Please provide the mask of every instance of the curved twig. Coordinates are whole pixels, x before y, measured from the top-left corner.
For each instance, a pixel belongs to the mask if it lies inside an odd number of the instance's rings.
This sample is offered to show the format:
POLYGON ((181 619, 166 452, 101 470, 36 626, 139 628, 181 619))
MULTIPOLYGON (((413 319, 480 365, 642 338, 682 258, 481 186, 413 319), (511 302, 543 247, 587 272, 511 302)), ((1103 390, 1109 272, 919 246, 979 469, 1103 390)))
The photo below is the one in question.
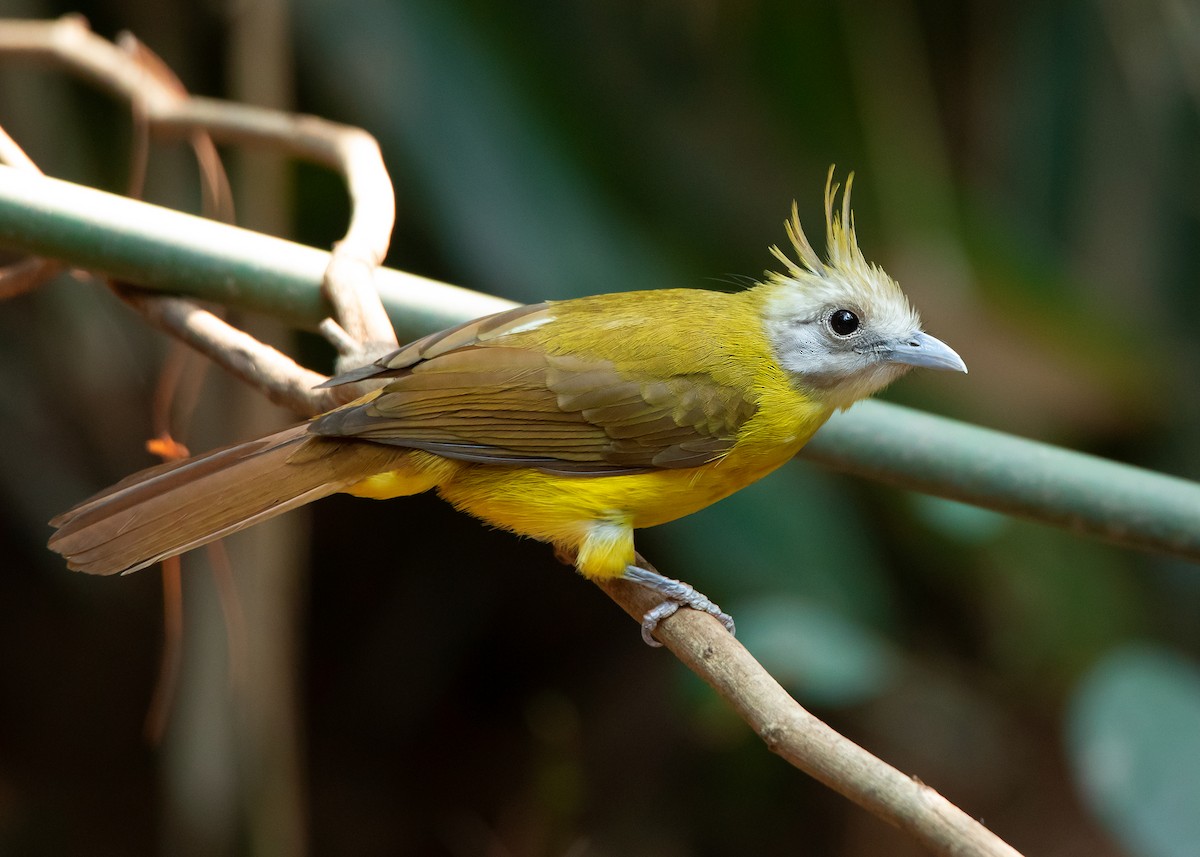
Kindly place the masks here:
POLYGON ((326 376, 303 367, 286 355, 228 324, 210 312, 185 299, 150 295, 140 290, 121 290, 120 295, 125 302, 134 308, 151 324, 207 354, 215 350, 221 352, 221 367, 263 394, 273 402, 305 416, 311 416, 329 409, 328 397, 314 387, 326 380, 326 376))
MULTIPOLYGON (((344 176, 351 202, 351 217, 345 236, 335 244, 324 278, 324 289, 340 326, 362 345, 362 355, 396 346, 396 337, 373 283, 374 271, 386 255, 395 216, 393 188, 375 139, 363 130, 311 116, 302 116, 207 98, 189 96, 155 56, 129 36, 121 36, 122 48, 92 33, 82 15, 67 15, 55 21, 4 21, 0 27, 0 54, 53 63, 136 105, 152 133, 192 136, 200 132, 220 141, 269 146, 332 168, 344 176)), ((220 364, 220 351, 207 354, 220 364)))

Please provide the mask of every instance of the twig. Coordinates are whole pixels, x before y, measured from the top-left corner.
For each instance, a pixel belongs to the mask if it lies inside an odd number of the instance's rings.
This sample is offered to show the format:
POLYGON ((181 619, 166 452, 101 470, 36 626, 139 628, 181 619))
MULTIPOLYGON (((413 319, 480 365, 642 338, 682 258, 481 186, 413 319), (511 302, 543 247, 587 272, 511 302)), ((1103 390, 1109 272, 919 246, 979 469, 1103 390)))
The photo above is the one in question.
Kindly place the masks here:
POLYGON ((29 257, 0 268, 0 301, 33 291, 60 272, 64 266, 57 261, 35 257, 29 257))
MULTIPOLYGON (((227 209, 227 183, 213 144, 214 137, 230 141, 272 145, 339 170, 348 182, 352 205, 351 221, 345 237, 336 245, 324 272, 323 287, 342 330, 359 343, 358 349, 348 349, 344 340, 334 343, 345 359, 362 361, 368 354, 396 345, 396 337, 373 283, 373 271, 385 255, 395 217, 392 188, 375 141, 363 131, 312 117, 298 117, 270 110, 189 96, 182 84, 159 58, 130 35, 122 35, 120 48, 93 34, 81 16, 71 14, 56 21, 10 21, 0 23, 0 53, 53 62, 130 101, 138 128, 189 137, 204 172, 206 192, 219 212, 227 209)), ((188 343, 228 371, 262 390, 271 400, 308 416, 344 402, 347 391, 312 391, 323 379, 187 300, 126 291, 121 296, 149 322, 188 343)), ((45 268, 28 265, 33 271, 1 281, 4 294, 35 287, 34 275, 45 278, 45 268)), ((144 157, 134 157, 134 183, 137 187, 144 157)))
POLYGON ((0 127, 0 162, 19 169, 37 174, 43 174, 36 164, 12 138, 4 129, 0 127))
POLYGON ((161 742, 170 718, 170 708, 174 699, 182 664, 182 645, 184 629, 184 617, 182 605, 181 557, 169 557, 162 562, 163 604, 163 647, 160 658, 159 672, 143 726, 143 735, 152 746, 158 746, 161 742))
MULTIPOLYGON (((713 688, 761 738, 772 752, 888 823, 911 834, 934 853, 959 857, 1021 857, 1018 852, 930 787, 897 770, 843 736, 800 706, 745 648, 712 615, 693 610, 681 610, 659 624, 654 636, 689 668, 713 688)), ((597 585, 637 621, 657 603, 657 597, 644 588, 620 580, 598 581, 597 585)))
POLYGON ((139 311, 148 322, 187 343, 205 354, 220 353, 223 368, 267 396, 270 400, 299 414, 311 416, 322 412, 337 404, 338 400, 326 391, 312 389, 325 380, 325 376, 302 367, 289 357, 230 325, 188 300, 168 297, 152 297, 141 291, 124 290, 119 293, 124 301, 139 311))
POLYGON ((201 131, 225 142, 268 145, 339 171, 346 180, 352 211, 346 235, 335 246, 323 283, 339 324, 366 348, 395 346, 396 336, 372 284, 372 273, 385 257, 395 217, 393 188, 376 141, 363 130, 318 118, 199 97, 188 97, 167 82, 153 64, 144 62, 140 51, 123 50, 91 32, 82 16, 68 15, 55 21, 0 21, 0 54, 52 62, 140 106, 152 132, 187 135, 201 131))
MULTIPOLYGON (((119 35, 117 41, 120 51, 141 69, 153 84, 127 96, 129 101, 134 123, 132 162, 127 196, 141 199, 149 158, 151 138, 154 130, 147 108, 149 94, 159 91, 178 103, 187 101, 189 95, 183 83, 163 60, 131 34, 126 32, 119 35)), ((227 174, 212 136, 203 129, 198 129, 188 136, 201 177, 202 212, 205 216, 226 223, 235 223, 232 189, 227 174)))

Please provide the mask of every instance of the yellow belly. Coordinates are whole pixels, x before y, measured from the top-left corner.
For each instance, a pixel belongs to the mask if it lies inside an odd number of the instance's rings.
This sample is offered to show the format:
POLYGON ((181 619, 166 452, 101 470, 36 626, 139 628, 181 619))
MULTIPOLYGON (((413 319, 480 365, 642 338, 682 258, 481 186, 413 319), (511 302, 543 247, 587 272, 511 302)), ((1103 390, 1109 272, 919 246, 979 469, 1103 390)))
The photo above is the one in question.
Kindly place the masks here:
POLYGON ((430 453, 414 451, 405 456, 405 467, 371 477, 347 489, 347 493, 379 499, 414 494, 433 488, 454 506, 492 525, 551 544, 568 555, 574 555, 577 569, 587 577, 617 577, 634 561, 633 530, 665 523, 703 509, 766 475, 793 457, 828 415, 815 409, 800 412, 806 419, 790 421, 787 432, 757 433, 752 442, 740 443, 722 459, 698 468, 663 470, 615 476, 572 476, 549 474, 535 470, 451 461, 430 453))
POLYGON ((658 525, 691 514, 754 482, 791 458, 803 441, 751 455, 736 451, 705 467, 600 477, 554 475, 532 470, 453 462, 427 453, 414 452, 409 458, 410 467, 373 476, 349 489, 347 493, 379 499, 414 494, 436 487, 440 495, 457 508, 495 526, 551 544, 576 557, 576 567, 588 577, 618 577, 634 559, 632 529, 658 525))
POLYGON ((654 526, 695 512, 723 498, 767 474, 794 455, 795 450, 782 449, 768 459, 758 455, 753 462, 741 461, 734 454, 705 467, 611 476, 564 476, 529 470, 476 465, 462 470, 455 478, 439 486, 439 493, 455 506, 489 522, 541 540, 567 545, 580 538, 580 530, 595 521, 620 519, 633 529, 654 526))

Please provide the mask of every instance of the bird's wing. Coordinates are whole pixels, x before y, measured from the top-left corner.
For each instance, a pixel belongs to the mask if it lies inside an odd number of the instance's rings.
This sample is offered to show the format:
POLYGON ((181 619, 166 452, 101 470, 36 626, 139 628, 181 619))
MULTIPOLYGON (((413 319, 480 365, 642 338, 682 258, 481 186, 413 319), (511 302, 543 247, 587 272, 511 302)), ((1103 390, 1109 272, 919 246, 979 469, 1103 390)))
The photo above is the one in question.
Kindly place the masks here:
POLYGON ((513 309, 478 318, 419 338, 385 355, 372 363, 334 377, 319 386, 327 388, 362 381, 401 376, 412 366, 424 360, 429 360, 461 347, 486 343, 513 332, 531 329, 553 320, 549 301, 536 304, 522 305, 513 309))
POLYGON ((309 425, 316 435, 349 437, 424 450, 455 459, 491 464, 530 467, 553 473, 602 475, 699 466, 719 458, 733 446, 738 430, 756 409, 740 392, 700 372, 659 378, 619 372, 612 361, 554 354, 537 347, 506 346, 493 331, 512 332, 537 323, 545 307, 522 307, 421 339, 379 361, 370 374, 355 373, 353 380, 382 376, 394 379, 375 397, 328 413, 309 425))

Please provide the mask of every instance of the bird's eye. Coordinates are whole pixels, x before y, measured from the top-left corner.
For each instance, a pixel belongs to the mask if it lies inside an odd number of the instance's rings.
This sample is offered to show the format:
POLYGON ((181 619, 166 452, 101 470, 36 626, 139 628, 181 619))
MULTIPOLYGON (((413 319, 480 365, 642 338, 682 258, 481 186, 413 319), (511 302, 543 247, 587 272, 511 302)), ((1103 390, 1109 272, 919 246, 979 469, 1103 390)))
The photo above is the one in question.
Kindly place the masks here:
POLYGON ((845 309, 837 309, 829 315, 828 323, 830 330, 835 334, 839 336, 849 336, 858 330, 860 326, 860 321, 858 316, 852 311, 845 309))

